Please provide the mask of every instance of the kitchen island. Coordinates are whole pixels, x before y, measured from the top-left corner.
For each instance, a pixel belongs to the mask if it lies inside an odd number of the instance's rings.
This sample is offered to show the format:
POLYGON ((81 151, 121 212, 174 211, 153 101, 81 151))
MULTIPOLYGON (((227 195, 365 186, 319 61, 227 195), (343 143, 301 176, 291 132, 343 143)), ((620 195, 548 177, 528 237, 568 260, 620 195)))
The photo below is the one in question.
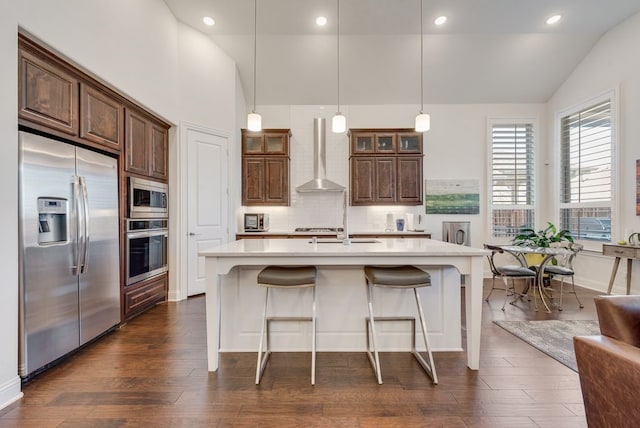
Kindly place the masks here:
MULTIPOLYGON (((484 250, 427 239, 367 239, 361 238, 348 245, 333 239, 320 239, 316 242, 304 239, 259 239, 240 240, 204 250, 199 253, 206 261, 206 302, 208 371, 217 371, 219 351, 257 351, 261 312, 264 290, 256 285, 255 277, 261 268, 267 265, 314 265, 318 267, 317 289, 318 317, 318 351, 365 351, 365 338, 366 296, 362 266, 411 264, 422 268, 432 275, 432 286, 421 289, 430 338, 434 350, 462 351, 461 343, 460 274, 468 275, 465 284, 465 309, 468 367, 478 370, 480 341, 483 270, 482 257, 488 253, 484 250)), ((301 324, 297 329, 274 331, 273 350, 308 350, 308 335, 301 324)), ((379 299, 375 309, 376 315, 406 315, 412 300, 409 295, 400 300, 389 295, 379 299)), ((401 350, 408 346, 406 326, 389 326, 381 335, 382 350, 401 350)), ((273 311, 298 311, 302 314, 308 306, 305 295, 300 294, 273 307, 273 311)))

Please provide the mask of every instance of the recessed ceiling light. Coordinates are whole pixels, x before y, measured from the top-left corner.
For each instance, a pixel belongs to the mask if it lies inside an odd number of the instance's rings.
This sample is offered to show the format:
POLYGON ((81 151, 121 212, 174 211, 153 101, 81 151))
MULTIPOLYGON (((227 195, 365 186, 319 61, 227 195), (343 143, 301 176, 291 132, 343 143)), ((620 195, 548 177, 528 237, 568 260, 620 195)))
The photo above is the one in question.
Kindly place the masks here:
POLYGON ((327 23, 327 18, 323 16, 318 16, 315 21, 318 26, 325 26, 327 23))
POLYGON ((447 17, 445 16, 438 16, 434 21, 435 25, 440 26, 446 23, 447 19, 447 17))
POLYGON ((552 25, 557 23, 561 20, 562 16, 560 15, 553 15, 546 20, 546 22, 548 25, 552 25))
POLYGON ((213 26, 215 25, 215 21, 212 17, 206 16, 204 17, 203 18, 203 22, 208 26, 213 26))

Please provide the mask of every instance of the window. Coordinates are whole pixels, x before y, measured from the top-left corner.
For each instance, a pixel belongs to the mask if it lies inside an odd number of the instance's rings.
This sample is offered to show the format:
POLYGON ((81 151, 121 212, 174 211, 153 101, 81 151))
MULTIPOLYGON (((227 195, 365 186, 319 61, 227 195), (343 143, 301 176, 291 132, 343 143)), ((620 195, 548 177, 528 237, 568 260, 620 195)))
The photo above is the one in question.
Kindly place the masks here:
POLYGON ((574 238, 583 240, 610 241, 613 200, 613 176, 612 172, 613 156, 612 107, 611 98, 607 98, 578 111, 561 117, 560 128, 561 151, 560 180, 560 226, 571 231, 574 238))
POLYGON ((534 224, 534 125, 530 122, 513 122, 505 123, 492 122, 490 127, 491 133, 491 180, 490 184, 492 231, 493 237, 514 236, 523 228, 533 228, 534 224))

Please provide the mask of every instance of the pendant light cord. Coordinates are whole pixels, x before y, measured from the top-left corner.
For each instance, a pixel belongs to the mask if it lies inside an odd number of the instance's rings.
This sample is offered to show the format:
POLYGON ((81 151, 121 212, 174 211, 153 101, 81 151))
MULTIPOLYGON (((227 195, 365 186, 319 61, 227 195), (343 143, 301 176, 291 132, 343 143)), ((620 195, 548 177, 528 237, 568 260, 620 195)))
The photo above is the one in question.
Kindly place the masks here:
POLYGON ((337 0, 337 112, 340 113, 340 0, 337 0))
POLYGON ((420 91, 421 105, 420 114, 424 113, 423 112, 424 106, 424 85, 423 62, 423 0, 420 0, 420 83, 421 81, 420 87, 420 91))
POLYGON ((255 113, 256 107, 256 79, 257 47, 257 0, 254 0, 254 56, 253 61, 254 59, 253 82, 253 108, 252 113, 255 113))

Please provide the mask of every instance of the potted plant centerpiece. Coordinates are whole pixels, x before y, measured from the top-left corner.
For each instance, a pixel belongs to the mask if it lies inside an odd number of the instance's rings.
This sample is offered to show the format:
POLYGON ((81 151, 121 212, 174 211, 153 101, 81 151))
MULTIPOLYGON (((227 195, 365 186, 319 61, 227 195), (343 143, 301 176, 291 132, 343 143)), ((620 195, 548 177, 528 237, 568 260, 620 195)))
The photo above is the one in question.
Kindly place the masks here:
MULTIPOLYGON (((518 246, 539 247, 549 247, 556 243, 568 242, 573 243, 574 241, 570 231, 566 229, 560 230, 559 231, 553 223, 547 221, 547 227, 538 231, 528 228, 521 229, 519 234, 513 238, 513 244, 518 246)), ((539 254, 525 254, 525 258, 530 267, 531 266, 539 265, 545 255, 539 254)))
POLYGON ((552 243, 569 242, 573 243, 574 241, 569 230, 565 229, 558 231, 555 225, 551 222, 547 222, 547 228, 538 231, 528 228, 521 229, 519 234, 513 238, 513 243, 520 246, 543 247, 550 247, 552 243))

